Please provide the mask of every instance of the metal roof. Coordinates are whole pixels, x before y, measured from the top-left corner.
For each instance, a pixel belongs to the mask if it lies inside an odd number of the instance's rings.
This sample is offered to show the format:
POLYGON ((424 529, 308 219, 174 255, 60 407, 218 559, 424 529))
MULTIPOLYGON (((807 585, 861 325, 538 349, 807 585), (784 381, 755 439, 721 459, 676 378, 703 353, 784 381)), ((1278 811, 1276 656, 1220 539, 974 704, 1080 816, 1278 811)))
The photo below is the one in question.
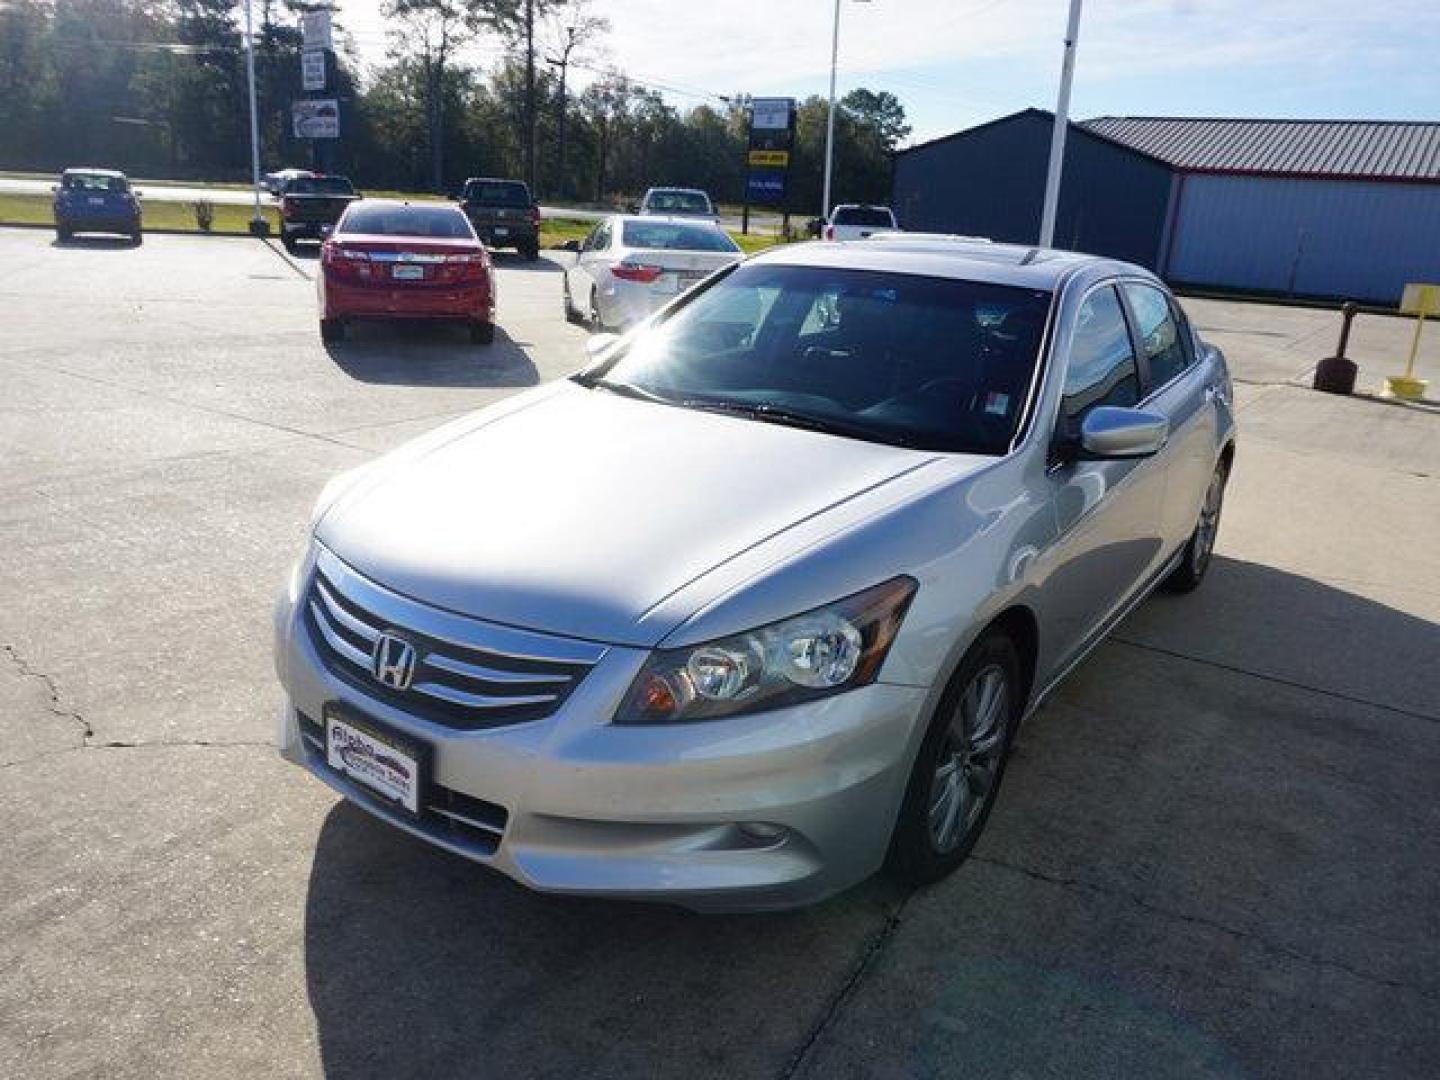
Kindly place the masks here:
POLYGON ((1182 171, 1323 178, 1440 182, 1440 122, 1167 118, 1153 117, 1103 117, 1083 122, 1082 128, 1163 161, 1182 171))

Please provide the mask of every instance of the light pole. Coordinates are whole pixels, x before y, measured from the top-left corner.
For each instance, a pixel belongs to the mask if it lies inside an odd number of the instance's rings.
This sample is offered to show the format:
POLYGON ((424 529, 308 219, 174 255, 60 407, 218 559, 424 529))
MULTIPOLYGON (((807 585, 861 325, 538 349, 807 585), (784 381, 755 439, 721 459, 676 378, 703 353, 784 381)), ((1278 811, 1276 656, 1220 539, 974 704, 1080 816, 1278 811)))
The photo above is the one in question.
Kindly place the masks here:
MULTIPOLYGON (((835 0, 832 34, 832 51, 830 73, 822 206, 822 219, 828 219, 830 210, 833 165, 836 86, 838 55, 838 40, 842 0, 835 0)), ((855 2, 869 2, 869 0, 855 0, 855 2)))
POLYGON ((245 47, 248 87, 251 150, 253 211, 250 229, 253 236, 264 236, 268 231, 268 224, 261 211, 259 190, 260 186, 259 143, 252 21, 252 0, 245 0, 245 47))
POLYGON ((1082 0, 1070 0, 1070 4, 1060 84, 1053 128, 1039 242, 1039 247, 1053 247, 1060 186, 1062 177, 1064 149, 1068 125, 1068 115, 1081 14, 1082 0))

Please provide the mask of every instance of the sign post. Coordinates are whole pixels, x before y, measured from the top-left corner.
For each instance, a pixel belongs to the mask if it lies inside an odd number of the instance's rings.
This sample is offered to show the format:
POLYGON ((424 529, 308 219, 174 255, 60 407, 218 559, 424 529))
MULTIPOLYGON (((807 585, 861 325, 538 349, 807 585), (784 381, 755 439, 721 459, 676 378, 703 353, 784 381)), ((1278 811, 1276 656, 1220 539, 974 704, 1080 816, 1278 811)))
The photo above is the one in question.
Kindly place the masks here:
POLYGON ((1404 374, 1385 378, 1385 388, 1392 396, 1406 400, 1424 400, 1429 381, 1415 377, 1414 371, 1426 318, 1430 316, 1440 317, 1440 285, 1434 284, 1413 283, 1406 285, 1400 307, 1402 313, 1416 315, 1416 325, 1404 374))
POLYGON ((795 130, 795 100, 791 98, 756 98, 751 102, 746 164, 746 177, 742 215, 742 233, 748 234, 750 204, 785 207, 795 130))
MULTIPOLYGON (((330 64, 328 54, 333 48, 332 20, 329 9, 301 12, 302 49, 301 56, 302 89, 308 94, 323 93, 328 89, 330 64)), ((324 172, 329 154, 322 151, 321 139, 335 140, 339 138, 339 116, 338 103, 334 98, 310 98, 292 103, 292 124, 295 137, 309 139, 311 143, 311 164, 324 172)))

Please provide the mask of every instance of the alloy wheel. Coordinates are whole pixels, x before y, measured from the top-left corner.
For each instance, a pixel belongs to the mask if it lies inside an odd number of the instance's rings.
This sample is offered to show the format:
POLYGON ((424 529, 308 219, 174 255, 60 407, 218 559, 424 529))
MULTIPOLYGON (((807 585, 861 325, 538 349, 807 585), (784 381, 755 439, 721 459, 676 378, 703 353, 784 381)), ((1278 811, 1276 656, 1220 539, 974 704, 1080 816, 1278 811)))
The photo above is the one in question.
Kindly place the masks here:
POLYGON ((1223 499, 1225 480, 1224 469, 1217 469, 1208 487, 1197 526, 1192 552, 1192 565, 1197 574, 1206 567, 1211 557, 1218 532, 1218 527, 1223 499))
POLYGON ((996 789, 1005 745, 1010 714, 1009 687, 1004 668, 992 663, 975 674, 957 701, 931 783, 929 803, 929 836, 935 852, 944 855, 958 848, 981 818, 996 789))

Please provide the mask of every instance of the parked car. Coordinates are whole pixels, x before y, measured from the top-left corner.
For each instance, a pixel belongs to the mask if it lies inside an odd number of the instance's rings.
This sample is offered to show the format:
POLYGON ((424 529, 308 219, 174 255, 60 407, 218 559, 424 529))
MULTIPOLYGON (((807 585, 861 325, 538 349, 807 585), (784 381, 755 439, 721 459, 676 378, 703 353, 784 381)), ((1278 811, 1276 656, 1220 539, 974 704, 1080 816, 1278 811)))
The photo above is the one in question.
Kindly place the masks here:
POLYGON ((69 168, 62 173, 58 184, 52 189, 54 193, 53 211, 57 240, 67 241, 76 233, 117 233, 127 235, 136 245, 142 241, 142 211, 139 199, 141 192, 132 189, 126 175, 116 170, 93 168, 69 168))
POLYGON ((312 171, 296 168, 286 168, 262 175, 261 186, 273 196, 278 197, 283 194, 285 186, 292 180, 302 178, 312 178, 319 175, 312 171))
POLYGON ((893 211, 889 207, 854 204, 842 204, 834 207, 824 228, 823 238, 827 240, 851 240, 868 238, 875 231, 896 231, 898 227, 893 211))
POLYGON ((291 178, 285 185, 280 199, 281 237, 287 248, 302 238, 321 240, 328 236, 349 206, 361 198, 347 177, 335 175, 317 175, 291 178))
POLYGON ((321 249, 321 271, 317 278, 321 338, 330 343, 344 338, 347 321, 355 319, 440 319, 467 323, 473 341, 486 345, 494 341, 495 287, 489 254, 462 212, 452 205, 371 200, 350 205, 321 249))
POLYGON ((611 343, 585 371, 490 406, 331 482, 316 504, 310 545, 288 578, 277 609, 277 667, 285 690, 278 735, 281 752, 376 817, 542 891, 664 900, 702 909, 775 908, 817 901, 889 865, 914 883, 942 878, 966 858, 995 802, 1017 726, 1154 586, 1195 589, 1209 566, 1236 441, 1231 386, 1223 354, 1199 340, 1174 296, 1146 269, 1106 259, 1016 246, 936 243, 794 244, 754 256, 693 290, 636 333, 611 343))
POLYGON ((537 260, 539 251, 540 211, 526 184, 520 181, 488 178, 472 178, 466 181, 460 200, 460 206, 482 240, 491 248, 512 248, 529 260, 537 260))
POLYGON ((717 217, 713 204, 707 193, 698 189, 666 187, 653 187, 648 189, 635 210, 638 214, 713 218, 717 217))
POLYGON ((566 317, 572 321, 585 321, 599 330, 624 328, 642 320, 708 275, 744 258, 739 246, 715 223, 692 218, 618 215, 601 220, 583 242, 571 241, 565 248, 576 252, 574 264, 566 266, 562 291, 566 317))

